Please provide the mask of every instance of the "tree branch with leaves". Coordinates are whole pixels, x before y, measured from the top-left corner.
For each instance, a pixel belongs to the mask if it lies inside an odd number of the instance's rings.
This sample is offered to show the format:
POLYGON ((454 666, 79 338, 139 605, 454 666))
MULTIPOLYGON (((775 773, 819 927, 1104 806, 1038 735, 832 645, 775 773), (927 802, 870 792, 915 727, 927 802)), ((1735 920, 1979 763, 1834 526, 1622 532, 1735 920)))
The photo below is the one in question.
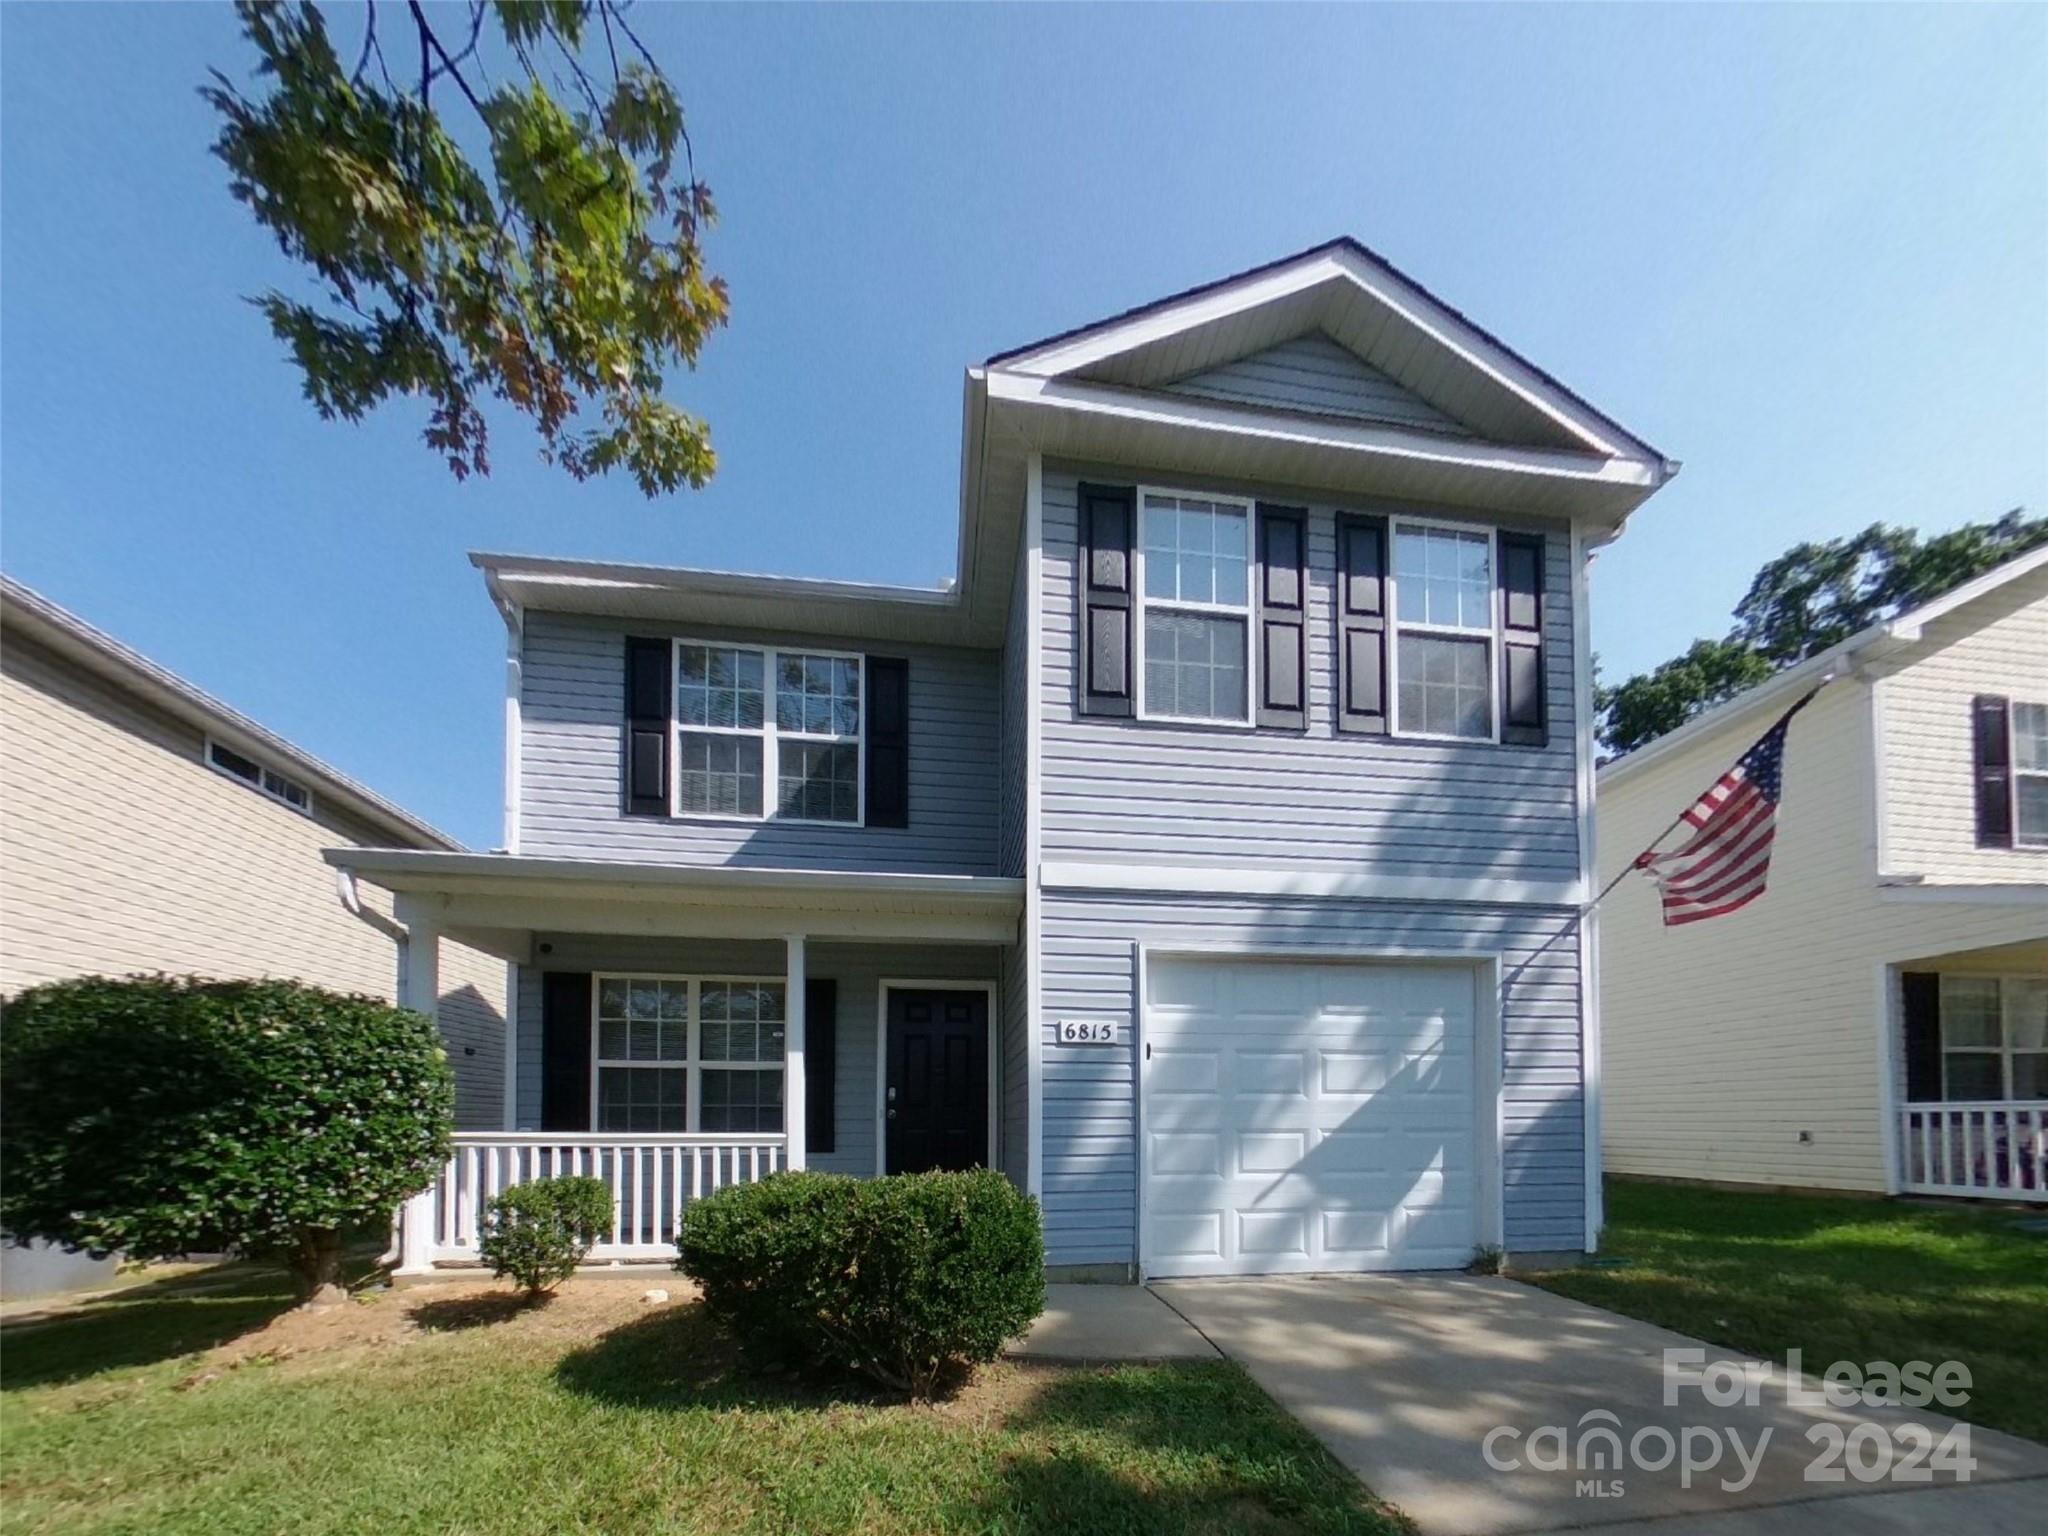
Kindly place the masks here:
POLYGON ((248 96, 219 71, 201 93, 223 118, 213 151, 230 170, 230 190, 315 282, 315 299, 273 290, 252 299, 300 369, 305 395, 322 417, 356 421, 395 395, 421 397, 431 406, 423 436, 459 479, 490 470, 486 405, 494 400, 531 418, 545 459, 580 479, 623 467, 647 495, 707 483, 717 467, 707 424, 664 398, 666 373, 694 365, 709 334, 728 320, 727 286, 707 270, 701 239, 716 217, 710 191, 698 176, 679 98, 616 0, 478 0, 461 7, 367 0, 363 39, 352 67, 344 66, 318 5, 238 0, 243 32, 256 51, 259 91, 248 96), (506 82, 491 78, 489 55, 510 63, 506 82))

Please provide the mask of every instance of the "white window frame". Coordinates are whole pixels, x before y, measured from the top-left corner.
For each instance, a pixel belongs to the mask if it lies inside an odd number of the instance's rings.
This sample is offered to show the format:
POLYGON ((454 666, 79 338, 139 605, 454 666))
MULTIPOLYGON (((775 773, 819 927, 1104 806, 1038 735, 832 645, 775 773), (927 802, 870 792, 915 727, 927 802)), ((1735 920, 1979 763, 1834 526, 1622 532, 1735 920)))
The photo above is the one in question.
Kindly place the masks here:
POLYGON ((870 703, 866 654, 805 646, 778 646, 722 639, 679 637, 672 641, 669 697, 667 703, 670 735, 669 816, 680 820, 854 828, 865 827, 866 758, 870 703), (763 659, 763 726, 754 728, 689 724, 681 721, 677 708, 677 681, 680 676, 680 652, 685 646, 759 653, 763 659), (758 739, 763 743, 763 808, 759 815, 684 810, 680 806, 680 736, 683 731, 758 739), (855 661, 859 671, 860 721, 856 736, 779 729, 776 718, 777 660, 784 656, 806 656, 855 661), (785 737, 792 741, 856 745, 856 818, 851 821, 778 815, 776 809, 780 802, 780 740, 785 737))
POLYGON ((1404 514, 1389 517, 1385 575, 1388 632, 1387 689, 1390 734, 1398 738, 1470 745, 1496 745, 1500 743, 1502 638, 1498 528, 1487 524, 1404 514), (1464 639, 1483 639, 1487 646, 1486 674, 1488 698, 1489 730, 1483 737, 1405 729, 1401 723, 1399 685, 1401 637, 1406 633, 1464 639), (1399 538, 1404 529, 1438 528, 1466 535, 1482 535, 1487 539, 1489 588, 1488 601, 1489 625, 1487 629, 1402 620, 1399 616, 1398 559, 1399 538))
POLYGON ((241 786, 259 793, 296 813, 310 817, 313 813, 313 799, 310 789, 301 782, 272 768, 259 757, 209 735, 204 739, 204 761, 211 770, 241 786), (227 751, 252 763, 258 771, 258 779, 253 782, 217 761, 215 755, 217 749, 227 751), (272 779, 296 789, 305 801, 300 804, 270 786, 272 779))
POLYGON ((626 1138, 675 1132, 608 1132, 600 1124, 601 1068, 685 1071, 686 1091, 685 1134, 714 1134, 739 1138, 788 1134, 787 977, 783 975, 762 976, 662 973, 638 970, 597 972, 592 975, 590 1011, 590 1061, 589 1124, 593 1132, 626 1138), (686 1057, 683 1061, 606 1058, 600 1055, 600 1001, 605 981, 678 983, 687 984, 686 1057), (785 1056, 777 1061, 705 1061, 701 1051, 701 990, 705 983, 783 987, 785 994, 785 1056), (783 1127, 776 1131, 706 1133, 701 1130, 701 1072, 709 1070, 781 1071, 784 1076, 783 1127))
POLYGON ((1938 1011, 1941 1052, 1941 1087, 1943 1103, 2005 1102, 2048 1105, 2048 1099, 2019 1099, 2015 1094, 2014 1057, 2048 1057, 2048 1049, 2014 1046, 2012 984, 2039 984, 2048 978, 2016 974, 1986 974, 1971 972, 1949 972, 1940 974, 1942 1004, 1938 1011), (1950 981, 1991 981, 1997 986, 1999 1043, 1995 1046, 1949 1046, 1944 984, 1950 981), (1952 1054, 1998 1057, 2000 1065, 2000 1093, 1992 1100, 1951 1098, 1949 1087, 1949 1059, 1952 1054))
POLYGON ((2012 699, 2008 701, 2007 714, 2008 740, 2007 760, 2011 767, 2011 822, 2013 847, 2021 849, 2036 850, 2048 849, 2048 836, 2030 839, 2023 837, 2021 829, 2019 784, 2022 778, 2035 779, 2048 783, 2048 772, 2040 769, 2022 769, 2019 765, 2018 743, 2019 735, 2016 724, 2017 711, 2022 708, 2048 709, 2048 704, 2029 700, 2012 699))
POLYGON ((1249 731, 1255 727, 1259 683, 1255 596, 1260 578, 1256 533, 1257 509, 1253 498, 1198 489, 1138 485, 1133 534, 1133 592, 1135 600, 1133 651, 1136 716, 1139 720, 1249 731), (1148 497, 1200 500, 1243 509, 1246 547, 1246 598, 1242 605, 1148 598, 1146 591, 1145 507, 1148 497), (1242 718, 1181 715, 1152 710, 1148 707, 1146 677, 1146 613, 1154 606, 1162 611, 1241 619, 1245 637, 1245 712, 1242 718))

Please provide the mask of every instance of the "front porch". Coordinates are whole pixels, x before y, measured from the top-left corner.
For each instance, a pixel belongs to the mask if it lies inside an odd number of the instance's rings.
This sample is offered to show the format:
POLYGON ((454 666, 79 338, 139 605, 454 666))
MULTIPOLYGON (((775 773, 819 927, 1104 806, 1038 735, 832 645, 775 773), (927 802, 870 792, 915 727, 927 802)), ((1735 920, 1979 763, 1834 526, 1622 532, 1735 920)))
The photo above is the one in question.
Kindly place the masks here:
POLYGON ((682 1215, 693 1199, 785 1169, 815 1168, 861 1175, 985 1164, 1027 1182, 1029 1125, 1018 937, 1021 882, 976 877, 840 875, 351 850, 335 859, 350 874, 391 888, 407 935, 406 1004, 430 1012, 438 995, 438 944, 446 937, 502 955, 513 965, 501 1124, 459 1131, 441 1175, 399 1213, 396 1248, 401 1276, 476 1265, 482 1215, 503 1189, 538 1178, 579 1174, 604 1180, 613 1194, 613 1221, 590 1255, 591 1264, 673 1261, 682 1215))
POLYGON ((1893 1070, 1898 1093, 1891 1138, 1896 1185, 1901 1193, 2048 1203, 2048 943, 2024 943, 1935 956, 1893 968, 1895 1013, 1893 1070))

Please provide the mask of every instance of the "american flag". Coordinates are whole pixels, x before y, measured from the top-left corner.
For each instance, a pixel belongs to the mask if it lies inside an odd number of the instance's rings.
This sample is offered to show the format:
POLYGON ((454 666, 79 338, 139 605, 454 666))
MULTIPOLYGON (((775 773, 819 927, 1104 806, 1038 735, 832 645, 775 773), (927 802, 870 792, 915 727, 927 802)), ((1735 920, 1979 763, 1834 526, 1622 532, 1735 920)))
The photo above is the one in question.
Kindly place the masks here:
POLYGON ((1765 891, 1775 831, 1777 805, 1781 795, 1786 737, 1791 720, 1815 694, 1817 688, 1796 702, 1679 820, 1695 830, 1683 846, 1668 852, 1645 851, 1635 862, 1660 888, 1665 926, 1674 926, 1724 915, 1748 904, 1765 891))

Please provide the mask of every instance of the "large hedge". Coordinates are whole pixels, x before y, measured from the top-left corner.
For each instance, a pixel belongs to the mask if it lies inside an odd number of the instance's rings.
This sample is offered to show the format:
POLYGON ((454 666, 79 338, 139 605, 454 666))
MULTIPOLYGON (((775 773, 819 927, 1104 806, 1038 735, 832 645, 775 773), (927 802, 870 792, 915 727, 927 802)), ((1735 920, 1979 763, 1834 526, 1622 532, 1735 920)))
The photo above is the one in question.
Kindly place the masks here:
POLYGON ((17 1241, 36 1238, 101 1254, 118 1251, 142 1259, 225 1249, 276 1257, 292 1268, 308 1298, 329 1294, 338 1277, 343 1231, 387 1218, 398 1203, 427 1186, 448 1155, 454 1081, 434 1025, 420 1014, 288 981, 231 981, 139 976, 122 979, 89 977, 29 989, 6 1003, 0 1018, 0 1229, 17 1241))
POLYGON ((744 1339, 858 1371, 920 1398, 967 1365, 987 1362, 1034 1321, 1044 1307, 1043 1249, 1038 1204, 991 1170, 868 1179, 810 1172, 776 1174, 755 1184, 735 1185, 692 1203, 685 1209, 677 1268, 702 1284, 707 1306, 744 1339))

